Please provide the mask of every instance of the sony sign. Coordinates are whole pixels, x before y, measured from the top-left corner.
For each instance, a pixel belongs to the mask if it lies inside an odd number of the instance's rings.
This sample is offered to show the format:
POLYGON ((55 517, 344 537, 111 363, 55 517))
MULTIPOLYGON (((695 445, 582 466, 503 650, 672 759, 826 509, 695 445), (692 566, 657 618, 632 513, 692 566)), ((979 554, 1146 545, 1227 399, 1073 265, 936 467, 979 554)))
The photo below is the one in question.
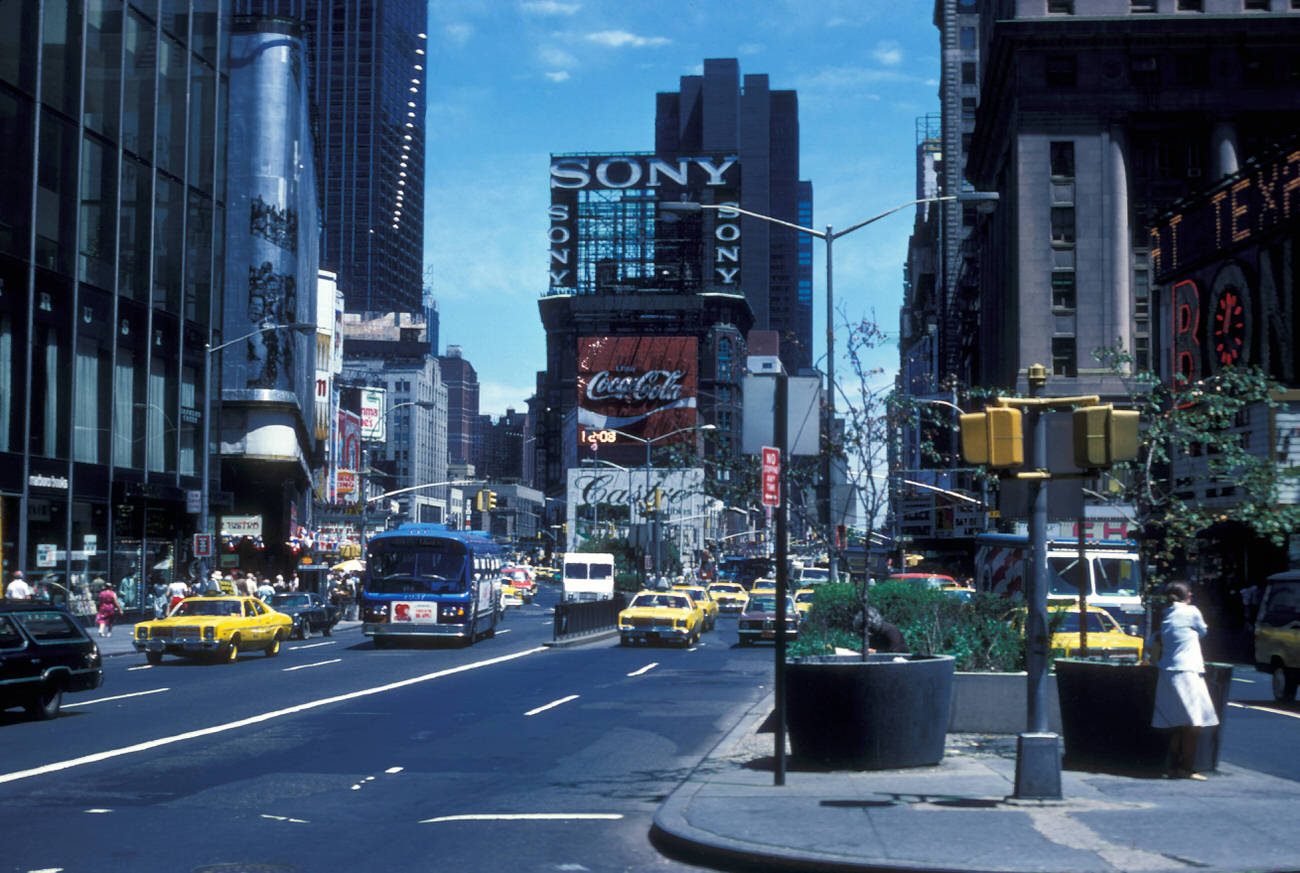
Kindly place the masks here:
POLYGON ((734 186, 734 181, 727 179, 728 171, 739 164, 735 157, 715 158, 706 157, 682 158, 671 161, 651 156, 629 155, 606 156, 593 163, 592 157, 561 157, 553 159, 550 170, 552 188, 573 189, 603 188, 608 189, 621 189, 637 187, 659 188, 666 182, 684 188, 690 187, 693 176, 707 187, 734 186))

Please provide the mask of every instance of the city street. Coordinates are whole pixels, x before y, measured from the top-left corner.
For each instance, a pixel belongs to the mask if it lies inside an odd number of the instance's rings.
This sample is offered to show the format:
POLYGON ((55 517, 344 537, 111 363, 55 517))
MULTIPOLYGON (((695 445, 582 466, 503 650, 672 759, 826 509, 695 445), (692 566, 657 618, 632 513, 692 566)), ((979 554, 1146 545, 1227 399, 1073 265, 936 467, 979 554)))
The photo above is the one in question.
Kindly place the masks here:
POLYGON ((286 645, 277 659, 249 653, 233 666, 195 664, 171 658, 152 668, 138 654, 107 658, 105 686, 94 692, 66 697, 64 715, 48 724, 24 721, 18 712, 4 713, 0 801, 8 835, 5 870, 172 871, 210 869, 309 870, 610 870, 685 869, 659 856, 647 839, 653 812, 730 725, 733 715, 770 690, 771 649, 735 649, 734 622, 725 620, 694 649, 620 648, 615 639, 571 648, 548 648, 555 591, 547 588, 533 605, 513 609, 497 637, 469 647, 375 649, 356 627, 286 645))

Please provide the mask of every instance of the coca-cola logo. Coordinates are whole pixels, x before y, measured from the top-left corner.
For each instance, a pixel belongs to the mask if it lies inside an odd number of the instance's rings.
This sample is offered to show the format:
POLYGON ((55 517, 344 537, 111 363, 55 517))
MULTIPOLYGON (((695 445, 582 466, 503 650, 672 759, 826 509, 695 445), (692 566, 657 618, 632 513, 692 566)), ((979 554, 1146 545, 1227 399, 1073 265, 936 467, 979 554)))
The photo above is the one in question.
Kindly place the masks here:
POLYGON ((682 381, 686 371, 650 370, 640 374, 625 374, 604 370, 593 375, 586 388, 587 397, 593 401, 616 400, 625 401, 670 401, 680 399, 683 388, 682 381))

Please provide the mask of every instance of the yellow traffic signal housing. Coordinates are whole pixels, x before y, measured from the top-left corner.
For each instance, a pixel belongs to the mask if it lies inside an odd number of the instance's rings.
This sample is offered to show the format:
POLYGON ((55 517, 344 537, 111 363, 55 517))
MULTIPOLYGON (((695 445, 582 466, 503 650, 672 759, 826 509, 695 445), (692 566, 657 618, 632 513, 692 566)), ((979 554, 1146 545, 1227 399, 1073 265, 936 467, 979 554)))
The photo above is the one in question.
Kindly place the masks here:
POLYGON ((483 492, 485 499, 485 508, 488 510, 492 510, 497 507, 496 492, 489 490, 483 492))
POLYGON ((1073 414, 1073 444, 1076 466, 1086 469, 1107 467, 1116 462, 1134 458, 1138 455, 1139 442, 1140 413, 1130 410, 1115 410, 1111 404, 1103 404, 1076 409, 1073 414))
POLYGON ((657 487, 654 489, 653 502, 653 509, 658 512, 662 507, 662 503, 663 493, 661 488, 657 487))
POLYGON ((486 490, 480 490, 476 492, 475 501, 475 507, 476 511, 483 512, 487 507, 486 490))
POLYGON ((985 465, 996 468, 1016 467, 1024 464, 1024 442, 1021 410, 1009 407, 986 407, 983 413, 968 413, 960 415, 960 437, 962 457, 967 463, 985 465))

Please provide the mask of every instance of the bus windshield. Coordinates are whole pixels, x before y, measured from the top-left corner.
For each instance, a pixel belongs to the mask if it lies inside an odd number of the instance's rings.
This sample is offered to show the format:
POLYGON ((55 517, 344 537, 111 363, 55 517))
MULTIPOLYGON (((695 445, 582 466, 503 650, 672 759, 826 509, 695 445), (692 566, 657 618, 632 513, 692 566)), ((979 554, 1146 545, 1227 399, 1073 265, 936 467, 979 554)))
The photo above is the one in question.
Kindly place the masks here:
POLYGON ((1056 595, 1077 595, 1079 591, 1079 565, 1077 556, 1068 557, 1049 557, 1048 561, 1049 567, 1049 594, 1056 595))
POLYGON ((1102 558, 1094 560, 1095 586, 1098 594, 1137 595, 1139 587, 1138 564, 1130 558, 1102 558))
POLYGON ((419 541, 385 540, 371 545, 367 567, 369 579, 367 586, 369 592, 379 594, 437 594, 462 593, 467 590, 465 569, 467 556, 462 545, 454 541, 419 541))

